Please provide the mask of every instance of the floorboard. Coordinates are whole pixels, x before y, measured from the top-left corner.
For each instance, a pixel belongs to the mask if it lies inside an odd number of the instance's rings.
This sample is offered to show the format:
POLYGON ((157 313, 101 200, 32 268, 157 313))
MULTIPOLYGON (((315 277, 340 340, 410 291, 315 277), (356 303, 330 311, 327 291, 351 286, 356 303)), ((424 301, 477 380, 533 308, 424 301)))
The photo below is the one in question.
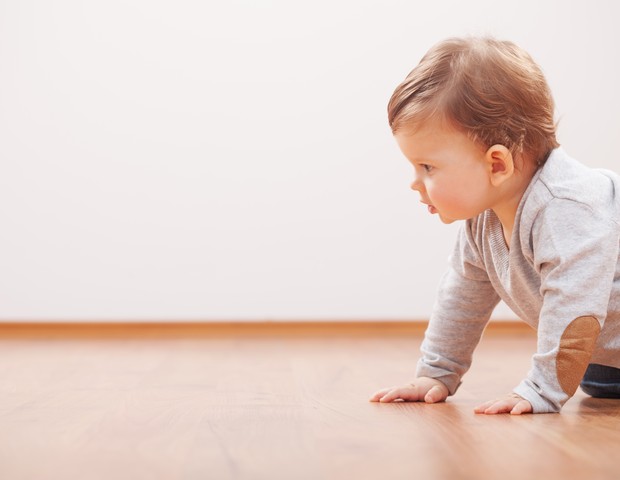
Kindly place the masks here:
POLYGON ((620 401, 591 399, 579 391, 560 414, 513 416, 483 416, 472 414, 475 404, 506 393, 526 374, 535 345, 534 335, 522 330, 491 332, 484 337, 460 391, 446 403, 435 405, 406 403, 380 404, 368 402, 369 395, 379 388, 408 381, 412 377, 421 337, 421 329, 350 327, 270 328, 216 328, 156 329, 124 328, 91 330, 80 327, 0 327, 0 478, 5 479, 374 479, 380 478, 399 479, 615 479, 620 478, 620 401))

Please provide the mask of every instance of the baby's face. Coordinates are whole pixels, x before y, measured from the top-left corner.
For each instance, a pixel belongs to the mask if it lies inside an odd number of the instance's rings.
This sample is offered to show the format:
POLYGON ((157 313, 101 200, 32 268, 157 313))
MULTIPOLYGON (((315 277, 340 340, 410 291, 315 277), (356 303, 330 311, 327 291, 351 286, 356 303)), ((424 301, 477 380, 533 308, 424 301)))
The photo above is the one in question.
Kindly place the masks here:
POLYGON ((396 132, 395 138, 402 152, 414 167, 414 179, 410 187, 421 195, 420 201, 427 205, 431 214, 437 213, 444 224, 457 220, 469 219, 492 207, 494 199, 492 186, 490 180, 489 169, 485 160, 485 150, 479 145, 468 138, 465 134, 438 121, 428 122, 413 131, 396 132))

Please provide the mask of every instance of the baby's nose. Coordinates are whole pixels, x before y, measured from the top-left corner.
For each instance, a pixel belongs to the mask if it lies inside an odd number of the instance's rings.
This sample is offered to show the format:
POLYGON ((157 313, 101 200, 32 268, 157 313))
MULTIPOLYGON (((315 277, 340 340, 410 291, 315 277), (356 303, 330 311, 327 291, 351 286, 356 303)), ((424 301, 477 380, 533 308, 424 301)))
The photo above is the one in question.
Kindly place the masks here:
POLYGON ((410 188, 415 191, 420 191, 423 189, 423 185, 416 177, 411 184, 410 187, 410 188))

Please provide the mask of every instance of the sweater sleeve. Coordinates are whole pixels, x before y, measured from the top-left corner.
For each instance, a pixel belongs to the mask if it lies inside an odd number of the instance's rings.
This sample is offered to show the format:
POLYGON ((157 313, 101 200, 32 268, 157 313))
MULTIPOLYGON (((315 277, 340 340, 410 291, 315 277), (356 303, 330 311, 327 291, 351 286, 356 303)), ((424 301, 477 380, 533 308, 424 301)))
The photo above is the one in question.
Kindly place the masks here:
POLYGON ((543 300, 538 326, 537 353, 533 356, 531 369, 526 378, 513 391, 531 403, 535 413, 558 412, 562 406, 575 392, 585 372, 607 314, 607 310, 617 262, 619 241, 618 226, 612 219, 603 217, 586 205, 570 200, 555 198, 539 213, 533 225, 531 236, 534 265, 541 278, 540 294, 543 300))
POLYGON ((470 367, 474 350, 480 340, 482 333, 499 298, 491 284, 477 249, 474 238, 475 224, 469 221, 461 227, 454 251, 450 260, 450 267, 441 279, 437 297, 421 348, 422 355, 418 363, 416 375, 434 378, 443 382, 448 388, 450 395, 454 394, 460 385, 462 377, 470 367))

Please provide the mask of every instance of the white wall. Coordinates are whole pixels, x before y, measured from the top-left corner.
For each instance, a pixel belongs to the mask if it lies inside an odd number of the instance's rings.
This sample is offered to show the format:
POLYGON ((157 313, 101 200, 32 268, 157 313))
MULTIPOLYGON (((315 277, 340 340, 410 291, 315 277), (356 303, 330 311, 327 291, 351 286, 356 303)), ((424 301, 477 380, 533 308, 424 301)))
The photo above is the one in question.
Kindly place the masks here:
POLYGON ((449 35, 491 34, 520 43, 540 62, 554 91, 561 121, 559 138, 568 152, 588 164, 617 169, 620 101, 618 2, 610 1, 437 2, 336 0, 293 1, 81 0, 0 0, 0 320, 174 319, 398 319, 427 317, 457 229, 429 216, 409 189, 410 169, 392 139, 386 120, 386 103, 393 90, 431 45, 449 35))

